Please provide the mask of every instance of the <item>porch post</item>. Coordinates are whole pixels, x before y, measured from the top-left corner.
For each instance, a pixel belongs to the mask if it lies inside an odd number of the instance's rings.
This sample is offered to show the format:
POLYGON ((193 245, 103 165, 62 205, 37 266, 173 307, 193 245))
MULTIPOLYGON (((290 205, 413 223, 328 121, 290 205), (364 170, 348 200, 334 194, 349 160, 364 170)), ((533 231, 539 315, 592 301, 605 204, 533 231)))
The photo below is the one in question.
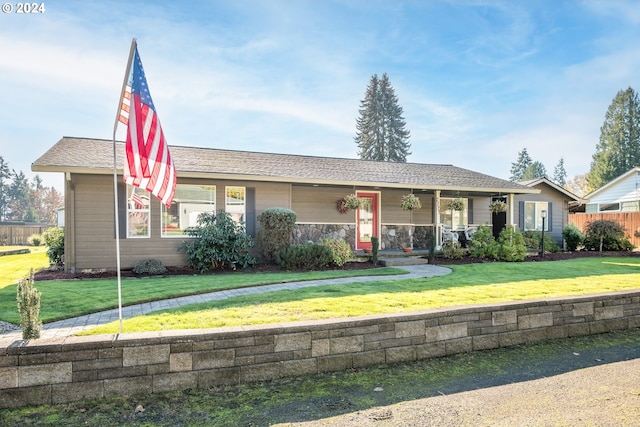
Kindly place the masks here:
POLYGON ((439 212, 440 212, 440 206, 441 200, 440 198, 441 194, 441 190, 435 190, 434 205, 433 210, 434 208, 433 216, 434 214, 434 236, 436 239, 436 249, 440 250, 442 241, 441 236, 442 232, 441 228, 439 212))
POLYGON ((516 228, 516 225, 514 217, 515 212, 514 201, 514 197, 515 197, 513 193, 509 193, 508 196, 509 214, 507 220, 507 225, 514 229, 516 228))

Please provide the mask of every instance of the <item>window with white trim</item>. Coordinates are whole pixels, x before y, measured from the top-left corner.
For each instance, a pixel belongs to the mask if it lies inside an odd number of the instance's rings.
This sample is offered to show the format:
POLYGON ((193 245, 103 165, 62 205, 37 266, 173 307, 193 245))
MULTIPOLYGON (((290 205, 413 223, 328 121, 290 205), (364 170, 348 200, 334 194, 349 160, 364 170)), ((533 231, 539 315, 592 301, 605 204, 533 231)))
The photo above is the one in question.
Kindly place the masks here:
POLYGON ((177 184, 175 194, 171 206, 167 207, 163 205, 161 227, 162 225, 162 237, 184 237, 184 232, 187 228, 197 226, 197 221, 198 217, 201 213, 216 212, 216 187, 207 185, 177 184))
POLYGON ((464 198, 462 199, 464 203, 464 207, 461 211, 450 209, 449 205, 453 198, 440 198, 440 221, 443 226, 457 230, 463 230, 468 224, 468 199, 464 198))
POLYGON ((612 203, 599 203, 598 208, 599 212, 603 212, 620 211, 620 204, 619 202, 616 202, 612 203))
POLYGON ((143 189, 132 186, 126 186, 127 190, 127 238, 148 238, 150 235, 150 193, 143 189))
POLYGON ((533 202, 526 201, 524 204, 524 230, 536 230, 541 231, 543 222, 542 217, 542 211, 547 211, 547 217, 544 222, 545 231, 549 231, 549 225, 550 213, 548 207, 548 202, 533 202))
POLYGON ((237 224, 244 225, 245 221, 246 207, 246 187, 241 187, 229 186, 225 188, 225 210, 237 224))

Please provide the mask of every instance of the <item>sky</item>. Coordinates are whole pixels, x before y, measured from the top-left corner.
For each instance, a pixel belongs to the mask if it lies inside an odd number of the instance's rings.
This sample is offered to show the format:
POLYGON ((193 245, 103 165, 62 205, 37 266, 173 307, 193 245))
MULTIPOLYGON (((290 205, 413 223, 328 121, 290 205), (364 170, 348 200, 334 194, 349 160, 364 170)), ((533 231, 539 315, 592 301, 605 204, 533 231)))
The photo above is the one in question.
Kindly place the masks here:
MULTIPOLYGON (((291 0, 111 1, 45 0, 43 13, 17 14, 18 2, 5 2, 0 13, 0 154, 11 168, 32 178, 31 164, 64 136, 111 139, 131 41, 135 37, 153 100, 169 145, 173 145, 333 157, 358 158, 354 137, 360 104, 372 76, 387 73, 403 110, 412 148, 408 162, 450 164, 509 180, 511 165, 525 147, 533 160, 543 162, 550 176, 562 157, 569 178, 588 172, 606 112, 616 94, 629 87, 640 90, 640 2, 615 0, 590 1, 532 0, 511 1, 291 0)), ((38 173, 45 185, 63 189, 63 174, 38 173)), ((126 136, 123 125, 115 133, 120 141, 126 136)))

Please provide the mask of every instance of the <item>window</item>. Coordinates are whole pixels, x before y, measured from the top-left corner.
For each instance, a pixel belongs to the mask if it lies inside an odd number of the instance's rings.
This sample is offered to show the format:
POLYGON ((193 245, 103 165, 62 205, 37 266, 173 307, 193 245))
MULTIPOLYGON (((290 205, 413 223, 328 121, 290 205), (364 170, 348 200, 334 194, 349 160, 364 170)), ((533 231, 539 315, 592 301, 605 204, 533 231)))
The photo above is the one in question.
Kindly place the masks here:
POLYGON ((174 198, 170 207, 163 206, 162 215, 162 237, 183 237, 186 229, 190 227, 197 226, 197 219, 200 214, 206 212, 215 212, 216 208, 215 201, 216 186, 197 185, 177 184, 174 198))
POLYGON ((449 198, 442 198, 440 202, 440 221, 443 226, 457 230, 460 229, 464 229, 468 224, 468 199, 462 199, 464 203, 464 207, 462 211, 460 211, 449 209, 449 203, 455 199, 449 198))
POLYGON ((245 197, 246 190, 245 187, 226 187, 225 192, 225 210, 237 224, 243 225, 245 221, 246 206, 245 197))
POLYGON ((143 189, 131 186, 127 186, 127 238, 148 238, 150 229, 149 227, 150 221, 150 201, 149 199, 150 193, 143 189))
POLYGON ((615 211, 619 211, 620 209, 620 203, 616 202, 614 203, 600 203, 599 206, 599 211, 602 212, 615 211))
POLYGON ((549 209, 548 202, 524 202, 524 230, 542 230, 542 212, 543 210, 547 212, 547 217, 545 220, 545 231, 549 231, 549 224, 550 214, 549 209))

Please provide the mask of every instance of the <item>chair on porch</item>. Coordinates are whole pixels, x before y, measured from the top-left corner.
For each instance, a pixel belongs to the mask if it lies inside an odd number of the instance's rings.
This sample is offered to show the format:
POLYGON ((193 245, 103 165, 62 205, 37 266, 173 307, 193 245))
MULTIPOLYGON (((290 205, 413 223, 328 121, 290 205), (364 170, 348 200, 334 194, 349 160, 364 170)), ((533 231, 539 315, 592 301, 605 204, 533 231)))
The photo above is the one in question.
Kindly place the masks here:
POLYGON ((449 228, 444 227, 442 231, 442 245, 446 242, 458 243, 459 237, 458 233, 449 228))

